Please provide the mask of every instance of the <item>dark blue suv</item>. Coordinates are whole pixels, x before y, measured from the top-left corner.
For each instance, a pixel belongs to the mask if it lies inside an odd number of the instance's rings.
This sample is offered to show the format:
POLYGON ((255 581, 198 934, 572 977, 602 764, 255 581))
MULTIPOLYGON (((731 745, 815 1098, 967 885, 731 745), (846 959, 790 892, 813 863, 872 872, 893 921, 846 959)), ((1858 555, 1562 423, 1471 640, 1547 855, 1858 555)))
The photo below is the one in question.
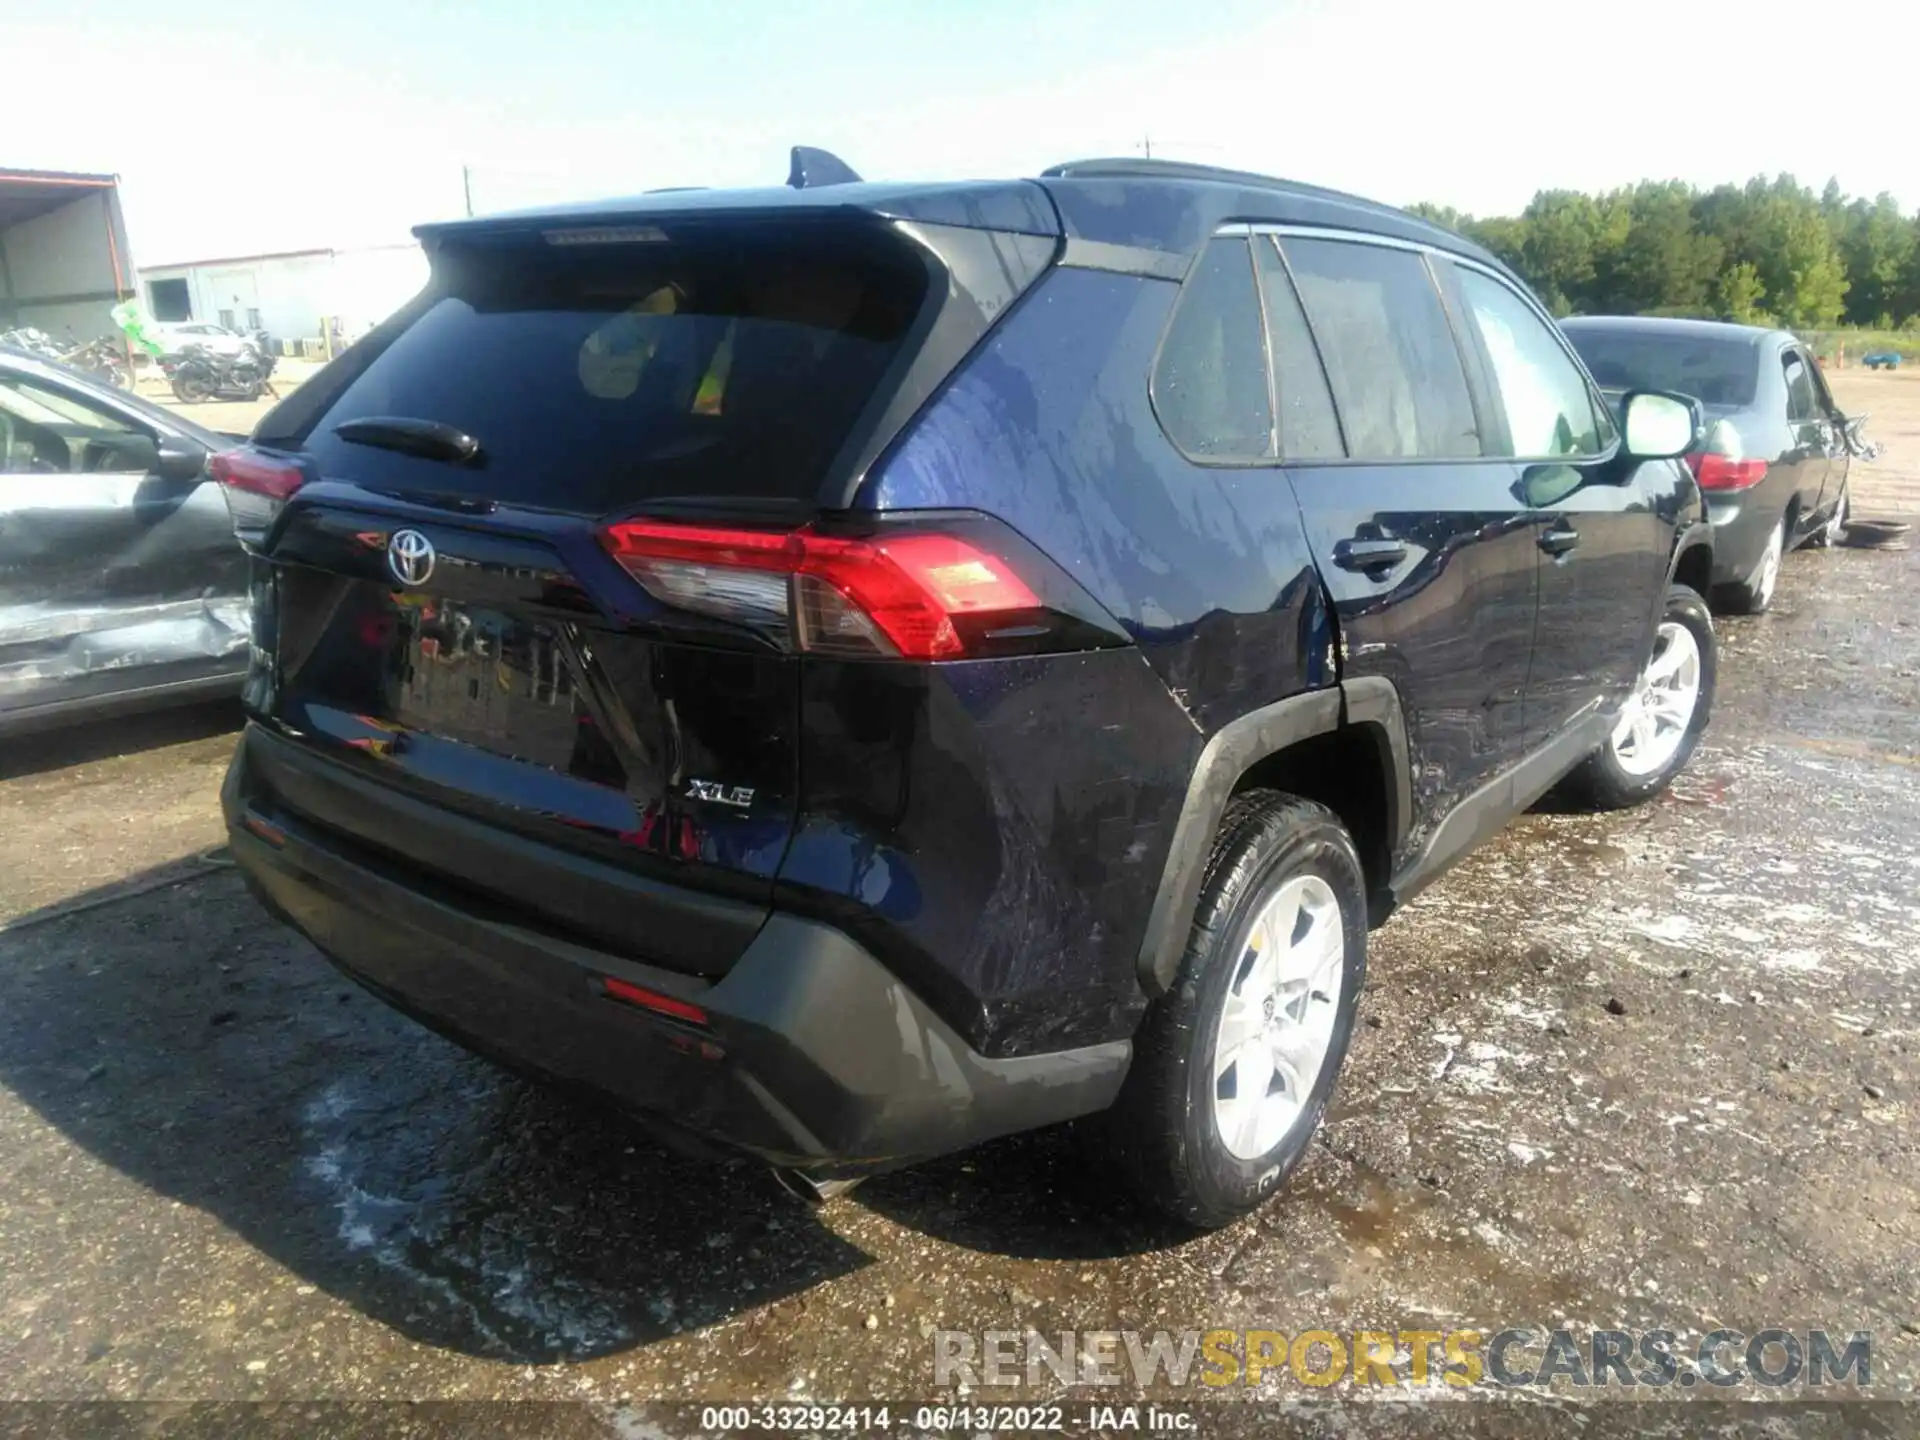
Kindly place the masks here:
POLYGON ((1697 486, 1677 458, 1699 438, 1698 406, 1669 394, 1626 395, 1617 421, 1546 314, 1495 259, 1454 235, 1353 197, 1249 175, 1133 160, 1065 165, 1034 181, 866 185, 812 154, 786 189, 682 192, 422 228, 433 280, 420 297, 275 409, 247 448, 215 458, 240 537, 257 556, 249 723, 223 794, 235 855, 261 899, 365 985, 437 1029, 523 1070, 608 1093, 668 1132, 762 1158, 815 1191, 1005 1133, 1102 1112, 1147 1197, 1193 1224, 1221 1224, 1270 1195, 1305 1151, 1348 1049, 1371 926, 1565 776, 1605 806, 1647 798, 1683 766, 1709 714, 1716 652, 1700 591, 1713 564, 1697 486))

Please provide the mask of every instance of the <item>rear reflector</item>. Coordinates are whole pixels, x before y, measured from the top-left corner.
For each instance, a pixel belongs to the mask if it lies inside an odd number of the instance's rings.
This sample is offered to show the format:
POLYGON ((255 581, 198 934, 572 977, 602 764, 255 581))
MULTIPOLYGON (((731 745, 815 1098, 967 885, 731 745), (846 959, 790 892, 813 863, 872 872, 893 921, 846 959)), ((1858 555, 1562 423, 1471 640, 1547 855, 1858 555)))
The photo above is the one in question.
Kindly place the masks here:
POLYGON ((1768 472, 1768 461, 1756 458, 1738 458, 1721 454, 1695 452, 1685 457, 1702 490, 1721 493, 1748 489, 1759 483, 1768 472))
POLYGON ((796 648, 817 653, 933 660, 958 658, 972 652, 965 634, 979 631, 980 622, 1019 617, 1043 621, 1047 608, 1008 558, 957 534, 915 531, 865 538, 831 536, 809 529, 787 532, 753 531, 635 520, 608 527, 601 536, 607 549, 655 598, 675 607, 763 628, 780 628, 796 648))
POLYGON ((242 822, 245 829, 260 839, 277 848, 284 846, 286 839, 286 832, 280 827, 249 811, 243 818, 242 822))
POLYGON ((602 976, 603 993, 610 999, 621 1001, 684 1022, 702 1026, 709 1025, 708 1015, 702 1008, 689 1002, 651 990, 611 976, 602 976))

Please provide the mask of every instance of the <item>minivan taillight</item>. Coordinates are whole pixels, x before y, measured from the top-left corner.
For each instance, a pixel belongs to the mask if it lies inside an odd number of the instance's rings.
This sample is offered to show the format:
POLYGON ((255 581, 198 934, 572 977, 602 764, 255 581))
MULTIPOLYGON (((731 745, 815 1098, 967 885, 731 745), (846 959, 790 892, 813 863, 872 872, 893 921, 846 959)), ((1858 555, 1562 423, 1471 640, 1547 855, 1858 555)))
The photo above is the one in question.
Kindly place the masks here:
POLYGON ((249 546, 258 544, 293 494, 306 482, 306 472, 291 460, 247 446, 216 453, 208 461, 209 474, 223 489, 236 537, 249 546))
POLYGON ((1063 595, 1060 581, 1043 573, 1048 564, 1015 539, 983 521, 927 528, 884 527, 863 536, 830 535, 811 526, 791 531, 767 531, 637 519, 604 528, 604 548, 656 599, 672 607, 746 625, 802 651, 847 656, 935 660, 1125 643, 1125 636, 1083 596, 1063 595))

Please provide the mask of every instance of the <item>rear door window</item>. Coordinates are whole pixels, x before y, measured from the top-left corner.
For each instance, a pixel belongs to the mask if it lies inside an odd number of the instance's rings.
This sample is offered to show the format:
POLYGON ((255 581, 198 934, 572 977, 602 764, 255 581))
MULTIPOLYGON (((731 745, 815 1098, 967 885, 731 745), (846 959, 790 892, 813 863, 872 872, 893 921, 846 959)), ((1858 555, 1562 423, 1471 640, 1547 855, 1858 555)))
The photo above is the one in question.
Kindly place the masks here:
POLYGON ((306 444, 324 472, 377 488, 478 494, 514 504, 599 515, 666 498, 815 500, 832 461, 888 375, 920 310, 926 286, 924 267, 879 245, 788 236, 773 240, 729 240, 700 245, 479 246, 437 256, 430 290, 407 323, 380 342, 306 430, 306 444), (376 416, 419 418, 447 424, 478 439, 485 459, 474 468, 343 442, 331 433, 343 421, 376 416))
POLYGON ((1296 460, 1339 458, 1345 454, 1331 391, 1313 338, 1292 281, 1286 271, 1274 236, 1262 235, 1254 243, 1273 370, 1281 457, 1296 460))
POLYGON ((1549 326, 1514 290, 1492 277, 1463 265, 1455 270, 1468 313, 1483 346, 1505 416, 1511 456, 1532 459, 1556 459, 1596 455, 1607 439, 1586 379, 1549 326))
POLYGON ((1248 238, 1222 236, 1212 240, 1180 290, 1158 357, 1152 381, 1153 405, 1168 436, 1188 457, 1219 461, 1260 461, 1274 456, 1274 425, 1259 302, 1248 238))
POLYGON ((1818 410, 1810 369, 1803 355, 1798 350, 1788 350, 1783 357, 1784 375, 1788 397, 1788 418, 1796 422, 1804 422, 1816 418, 1818 410))
POLYGON ((1406 250, 1354 242, 1288 237, 1281 242, 1326 367, 1351 456, 1357 459, 1439 459, 1478 457, 1483 448, 1462 361, 1446 312, 1422 255, 1406 250))

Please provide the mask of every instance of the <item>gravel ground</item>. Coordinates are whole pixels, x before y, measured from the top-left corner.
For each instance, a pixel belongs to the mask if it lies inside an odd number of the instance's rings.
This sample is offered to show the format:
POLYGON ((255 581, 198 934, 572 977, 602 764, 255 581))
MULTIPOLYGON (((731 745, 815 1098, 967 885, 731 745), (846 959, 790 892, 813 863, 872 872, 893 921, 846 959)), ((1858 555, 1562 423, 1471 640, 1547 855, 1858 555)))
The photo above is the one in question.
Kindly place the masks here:
MULTIPOLYGON (((619 1118, 503 1076, 363 996, 253 905, 221 858, 215 798, 236 717, 217 708, 12 743, 0 754, 0 1397, 21 1401, 595 1401, 596 1409, 407 1411, 407 1433, 680 1434, 699 1428, 698 1411, 642 1414, 627 1402, 930 1398, 934 1329, 1357 1329, 1541 1326, 1872 1330, 1874 1395, 1910 1397, 1920 1373, 1920 1029, 1920 554, 1840 550, 1791 556, 1772 615, 1722 622, 1722 692, 1708 740, 1674 793, 1641 811, 1604 818, 1545 809, 1520 821, 1377 933, 1357 1044, 1323 1141, 1284 1196, 1241 1225, 1194 1239, 1127 1215, 1085 1135, 1070 1129, 1014 1139, 870 1184, 819 1209, 790 1198, 753 1167, 700 1163, 661 1151, 619 1118)), ((1206 1434, 1343 1426, 1351 1433, 1534 1433, 1554 1419, 1593 1433, 1704 1433, 1753 1418, 1729 1406, 1613 1404, 1574 1418, 1534 1403, 1392 1405, 1341 1390, 1345 1402, 1286 1413, 1206 1410, 1206 1434)), ((365 1434, 394 1419, 375 1409, 138 1411, 141 1421, 365 1434)), ((0 1408, 0 1433, 134 1433, 125 1410, 0 1408)), ((1913 1434, 1913 1412, 1773 1409, 1809 1432, 1913 1434)), ((1116 1394, 1074 1391, 1068 1428, 1086 1429, 1085 1402, 1116 1394)), ((1275 1371, 1258 1395, 1307 1393, 1275 1371)))

